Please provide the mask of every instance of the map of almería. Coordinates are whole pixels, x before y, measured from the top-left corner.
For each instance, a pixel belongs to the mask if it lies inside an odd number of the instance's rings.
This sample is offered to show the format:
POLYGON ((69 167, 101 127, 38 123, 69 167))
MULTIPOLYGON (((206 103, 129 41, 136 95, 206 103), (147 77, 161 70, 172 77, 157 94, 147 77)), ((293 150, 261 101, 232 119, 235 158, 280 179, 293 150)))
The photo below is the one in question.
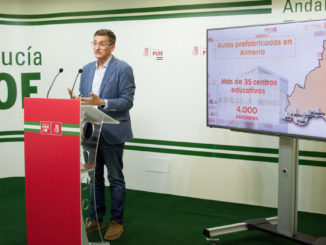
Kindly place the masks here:
POLYGON ((283 119, 289 121, 293 121, 296 125, 303 126, 307 125, 308 121, 313 118, 317 118, 321 117, 326 120, 325 114, 326 110, 326 99, 325 95, 326 91, 326 39, 323 43, 324 49, 322 55, 322 59, 319 60, 319 66, 307 74, 305 82, 305 86, 301 87, 297 84, 294 89, 292 94, 288 97, 289 101, 289 105, 286 109, 286 112, 283 119))

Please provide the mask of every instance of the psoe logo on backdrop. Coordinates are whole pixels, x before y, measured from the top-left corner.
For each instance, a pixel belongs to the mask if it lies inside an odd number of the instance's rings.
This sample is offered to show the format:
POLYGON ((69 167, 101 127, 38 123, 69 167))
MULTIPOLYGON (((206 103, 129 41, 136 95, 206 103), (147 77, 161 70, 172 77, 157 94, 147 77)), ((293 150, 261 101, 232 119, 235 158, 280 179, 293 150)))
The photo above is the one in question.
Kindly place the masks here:
POLYGON ((205 56, 206 54, 206 47, 198 46, 194 46, 192 51, 192 55, 195 56, 205 56))
POLYGON ((156 59, 157 60, 163 60, 163 50, 156 48, 144 48, 143 55, 143 56, 148 57, 152 57, 156 59))
POLYGON ((61 136, 62 134, 62 124, 61 122, 57 122, 41 121, 40 124, 40 133, 44 135, 54 135, 61 136))

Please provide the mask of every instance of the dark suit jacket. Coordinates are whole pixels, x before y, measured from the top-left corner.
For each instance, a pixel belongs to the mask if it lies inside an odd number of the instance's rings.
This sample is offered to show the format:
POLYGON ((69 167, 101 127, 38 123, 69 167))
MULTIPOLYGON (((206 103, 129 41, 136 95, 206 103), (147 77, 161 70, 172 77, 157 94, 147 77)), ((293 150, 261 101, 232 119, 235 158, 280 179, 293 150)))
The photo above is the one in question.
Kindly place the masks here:
MULTIPOLYGON (((117 125, 103 124, 102 130, 101 134, 108 144, 118 144, 130 141, 133 137, 129 112, 133 105, 133 102, 135 90, 135 83, 132 68, 127 63, 112 56, 103 78, 99 94, 99 97, 108 101, 108 108, 101 110, 114 119, 118 120, 121 123, 117 125)), ((96 61, 88 64, 83 68, 80 84, 80 95, 89 98, 91 89, 97 63, 96 61)))

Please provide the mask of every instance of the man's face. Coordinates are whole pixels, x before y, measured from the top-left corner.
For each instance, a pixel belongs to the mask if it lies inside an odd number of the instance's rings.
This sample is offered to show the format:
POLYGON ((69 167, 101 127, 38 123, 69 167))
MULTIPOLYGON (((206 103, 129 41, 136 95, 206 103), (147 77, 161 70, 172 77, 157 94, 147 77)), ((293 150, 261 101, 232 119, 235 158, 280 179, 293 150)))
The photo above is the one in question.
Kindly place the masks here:
POLYGON ((113 51, 115 47, 114 43, 112 46, 109 42, 109 40, 108 36, 96 35, 95 37, 94 35, 93 45, 93 49, 95 57, 99 60, 103 60, 104 61, 108 59, 111 55, 112 51, 113 51))

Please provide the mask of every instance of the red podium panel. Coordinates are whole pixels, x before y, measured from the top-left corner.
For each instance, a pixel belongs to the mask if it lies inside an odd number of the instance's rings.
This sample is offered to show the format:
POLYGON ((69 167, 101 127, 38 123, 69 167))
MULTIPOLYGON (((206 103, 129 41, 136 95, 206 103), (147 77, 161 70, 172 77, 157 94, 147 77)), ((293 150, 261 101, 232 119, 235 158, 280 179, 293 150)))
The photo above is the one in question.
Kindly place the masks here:
POLYGON ((25 98, 24 105, 24 121, 25 167, 26 211, 27 233, 27 241, 29 245, 64 245, 81 244, 81 220, 80 165, 80 103, 78 100, 56 99, 45 99, 25 98))

